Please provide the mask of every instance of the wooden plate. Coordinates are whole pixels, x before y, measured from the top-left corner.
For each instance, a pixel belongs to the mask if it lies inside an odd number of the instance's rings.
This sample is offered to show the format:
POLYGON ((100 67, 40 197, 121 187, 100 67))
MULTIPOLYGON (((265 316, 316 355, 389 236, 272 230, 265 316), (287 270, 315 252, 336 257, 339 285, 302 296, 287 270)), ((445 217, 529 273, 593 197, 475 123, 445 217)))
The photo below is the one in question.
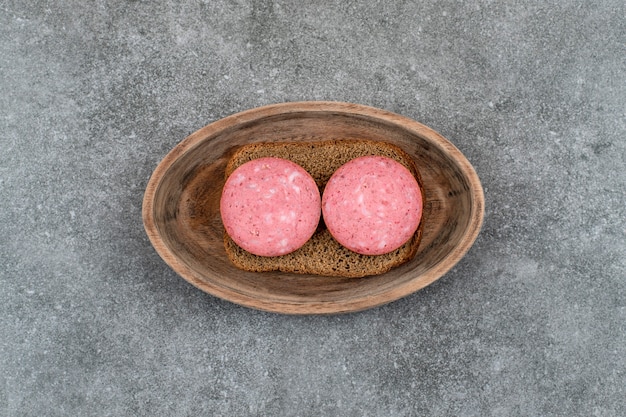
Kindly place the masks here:
POLYGON ((360 105, 334 102, 299 102, 272 105, 245 111, 217 121, 188 136, 171 151, 156 168, 148 184, 143 201, 143 220, 146 231, 155 249, 168 265, 191 284, 212 295, 252 308, 288 314, 324 314, 357 311, 391 302, 414 292, 434 282, 454 266, 468 250, 479 233, 484 213, 484 199, 481 184, 472 166, 456 147, 433 130, 413 120, 385 111, 360 105), (223 245, 223 229, 219 213, 219 201, 224 181, 224 167, 235 149, 243 144, 266 141, 313 141, 350 138, 386 141, 398 145, 413 157, 423 178, 425 195, 423 238, 413 260, 384 274, 362 278, 348 278, 278 273, 250 273, 237 269, 228 261, 223 245))

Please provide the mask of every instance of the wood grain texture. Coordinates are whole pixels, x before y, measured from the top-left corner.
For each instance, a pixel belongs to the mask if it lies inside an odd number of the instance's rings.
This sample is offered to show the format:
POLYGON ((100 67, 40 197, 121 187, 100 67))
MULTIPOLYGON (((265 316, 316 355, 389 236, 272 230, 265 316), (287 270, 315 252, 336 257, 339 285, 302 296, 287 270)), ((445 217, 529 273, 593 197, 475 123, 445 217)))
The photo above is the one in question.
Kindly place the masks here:
POLYGON ((484 212, 483 191, 475 171, 460 151, 435 131, 411 119, 378 109, 354 104, 333 102, 298 102, 272 105, 245 111, 217 121, 192 134, 175 147, 156 168, 147 186, 143 204, 143 220, 146 231, 154 247, 167 264, 186 280, 205 292, 248 307, 287 314, 327 314, 357 311, 391 302, 414 292, 434 282, 454 266, 470 248, 480 230, 484 212), (229 262, 224 249, 222 226, 219 213, 219 203, 226 164, 238 147, 252 142, 319 141, 320 140, 367 139, 390 142, 400 147, 413 158, 421 174, 424 186, 423 234, 416 256, 410 261, 384 274, 361 278, 349 278, 272 272, 258 273, 241 271, 229 262))

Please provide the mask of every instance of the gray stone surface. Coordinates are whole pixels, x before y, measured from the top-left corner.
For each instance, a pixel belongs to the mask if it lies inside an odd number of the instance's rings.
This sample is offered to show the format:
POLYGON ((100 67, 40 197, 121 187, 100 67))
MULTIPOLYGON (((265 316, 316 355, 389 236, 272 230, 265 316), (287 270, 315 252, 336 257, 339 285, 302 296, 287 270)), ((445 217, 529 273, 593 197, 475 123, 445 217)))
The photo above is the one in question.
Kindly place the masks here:
POLYGON ((450 1, 162 1, 40 1, 0 0, 0 416, 15 416, 621 416, 626 415, 626 7, 623 1, 584 2, 450 1), (485 187, 486 213, 483 231, 466 257, 437 283, 400 301, 361 313, 327 317, 290 317, 250 310, 200 292, 173 273, 155 253, 143 231, 140 215, 142 196, 150 174, 162 157, 188 134, 217 119, 245 109, 276 102, 323 99, 361 103, 397 112, 433 127, 459 147, 474 165, 485 187))

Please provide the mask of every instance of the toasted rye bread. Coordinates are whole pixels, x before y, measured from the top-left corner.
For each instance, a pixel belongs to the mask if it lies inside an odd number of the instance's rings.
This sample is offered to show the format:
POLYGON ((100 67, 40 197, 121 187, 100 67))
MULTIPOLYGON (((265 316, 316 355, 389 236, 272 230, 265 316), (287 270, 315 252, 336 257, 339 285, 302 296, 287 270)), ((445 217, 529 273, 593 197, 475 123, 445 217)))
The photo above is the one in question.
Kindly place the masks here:
MULTIPOLYGON (((391 269, 408 261, 415 256, 421 236, 424 221, 423 217, 418 229, 410 240, 394 251, 381 255, 362 255, 351 251, 339 244, 331 235, 321 220, 317 230, 309 241, 301 248, 289 254, 275 257, 265 257, 254 255, 241 248, 225 233, 224 238, 226 253, 233 264, 243 270, 256 272, 279 271, 295 273, 350 277, 360 277, 385 273, 391 269)), ((353 159, 361 156, 374 155, 386 156, 402 164, 414 175, 423 191, 423 187, 419 173, 411 157, 400 148, 390 143, 367 140, 328 140, 330 141, 308 142, 257 143, 245 145, 236 151, 229 161, 225 171, 226 179, 239 166, 251 160, 263 157, 278 157, 293 161, 310 173, 318 186, 321 194, 330 177, 340 166, 353 159)))

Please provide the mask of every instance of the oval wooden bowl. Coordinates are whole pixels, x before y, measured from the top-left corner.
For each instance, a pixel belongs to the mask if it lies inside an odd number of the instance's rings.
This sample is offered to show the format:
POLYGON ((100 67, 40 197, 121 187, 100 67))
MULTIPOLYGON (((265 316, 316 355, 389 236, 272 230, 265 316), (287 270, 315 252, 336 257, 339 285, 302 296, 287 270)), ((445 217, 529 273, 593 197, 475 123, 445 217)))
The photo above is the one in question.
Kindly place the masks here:
POLYGON ((481 184, 472 166, 456 147, 433 130, 413 120, 385 111, 360 105, 334 102, 297 102, 271 105, 242 112, 217 121, 188 136, 171 151, 156 168, 148 184, 143 201, 143 221, 148 236, 156 250, 169 266, 190 283, 207 293, 252 308, 288 314, 325 314, 358 311, 391 302, 429 285, 450 270, 466 253, 479 233, 484 213, 484 199, 481 184), (384 274, 362 278, 349 278, 279 273, 252 273, 237 269, 228 261, 223 244, 223 228, 219 212, 219 201, 224 181, 224 169, 229 158, 239 146, 252 142, 283 141, 318 141, 327 139, 368 139, 391 142, 401 147, 414 159, 423 179, 425 199, 423 236, 416 256, 410 261, 384 274))

